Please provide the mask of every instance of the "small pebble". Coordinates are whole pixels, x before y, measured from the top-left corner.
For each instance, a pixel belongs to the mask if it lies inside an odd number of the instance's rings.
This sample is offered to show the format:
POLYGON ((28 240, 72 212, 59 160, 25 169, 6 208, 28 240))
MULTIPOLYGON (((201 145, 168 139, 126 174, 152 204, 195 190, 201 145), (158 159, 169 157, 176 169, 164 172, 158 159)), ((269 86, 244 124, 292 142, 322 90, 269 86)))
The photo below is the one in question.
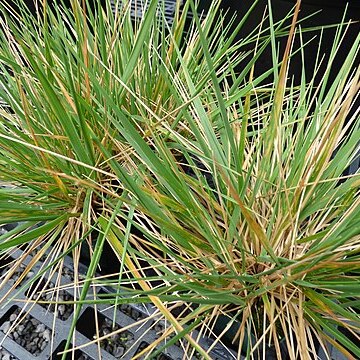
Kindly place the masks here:
POLYGON ((11 326, 11 323, 9 321, 5 321, 7 322, 4 322, 1 328, 1 330, 5 333, 7 333, 9 330, 11 326))
POLYGON ((62 304, 58 306, 58 311, 60 315, 64 315, 65 311, 65 306, 66 305, 62 304))
POLYGON ((43 337, 46 342, 49 342, 50 340, 51 334, 50 336, 50 331, 51 330, 47 329, 43 332, 43 337))
MULTIPOLYGON (((56 299, 60 302, 68 301, 72 301, 73 297, 68 293, 64 290, 57 291, 53 290, 55 288, 55 284, 51 282, 47 284, 44 283, 40 288, 44 291, 35 294, 30 292, 27 296, 35 300, 39 300, 43 301, 48 302, 52 301, 56 299)), ((70 304, 61 304, 57 306, 54 304, 39 303, 39 305, 46 309, 48 311, 55 313, 56 317, 64 321, 70 317, 73 312, 73 306, 70 304)))
POLYGON ((18 333, 21 334, 23 333, 24 329, 24 325, 18 325, 17 330, 18 333))
POLYGON ((119 358, 124 354, 125 349, 123 347, 119 346, 118 346, 114 352, 114 354, 113 352, 114 357, 119 358))
POLYGON ((38 333, 41 333, 45 331, 45 325, 40 323, 41 324, 38 324, 35 331, 38 333))
POLYGON ((134 341, 134 336, 130 331, 125 331, 119 334, 115 334, 109 335, 114 331, 121 329, 117 324, 114 324, 112 320, 108 318, 105 318, 99 329, 99 337, 105 336, 109 336, 101 341, 100 342, 100 347, 118 359, 122 358, 124 353, 133 345, 134 341))

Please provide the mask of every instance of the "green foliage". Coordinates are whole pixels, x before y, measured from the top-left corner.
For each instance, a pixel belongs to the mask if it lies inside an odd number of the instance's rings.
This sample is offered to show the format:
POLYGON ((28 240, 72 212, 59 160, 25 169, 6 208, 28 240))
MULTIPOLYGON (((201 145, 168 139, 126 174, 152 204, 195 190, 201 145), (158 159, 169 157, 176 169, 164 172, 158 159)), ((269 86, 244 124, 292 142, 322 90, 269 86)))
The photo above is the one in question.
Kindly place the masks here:
MULTIPOLYGON (((1 6, 0 59, 1 88, 0 129, 0 181, 9 186, 0 189, 0 224, 22 222, 19 227, 0 236, 0 254, 4 260, 14 247, 22 246, 24 257, 31 253, 36 261, 49 251, 44 272, 61 271, 64 254, 71 253, 77 268, 81 246, 91 247, 91 263, 83 282, 76 273, 73 286, 78 292, 73 329, 83 304, 145 302, 155 305, 158 317, 167 320, 170 325, 162 337, 177 333, 169 344, 178 340, 191 345, 186 348, 189 356, 196 351, 204 358, 211 358, 190 334, 195 329, 208 336, 214 335, 219 315, 238 325, 234 342, 250 356, 262 351, 266 343, 273 344, 280 359, 280 340, 285 342, 291 358, 315 358, 313 333, 326 352, 326 341, 330 341, 348 356, 350 351, 360 358, 360 348, 337 329, 339 324, 355 334, 360 328, 358 319, 360 227, 359 173, 347 176, 342 175, 356 155, 360 133, 359 110, 351 111, 359 90, 360 70, 355 62, 360 40, 358 36, 335 80, 328 85, 328 71, 316 89, 312 81, 295 86, 285 78, 293 53, 307 49, 289 49, 283 58, 276 51, 277 36, 301 36, 301 30, 272 23, 271 30, 260 27, 253 34, 237 43, 232 40, 243 24, 242 20, 233 33, 218 12, 219 1, 214 1, 207 15, 200 19, 195 15, 187 31, 184 26, 190 8, 196 13, 193 1, 186 2, 181 13, 178 8, 173 25, 166 22, 155 1, 150 1, 143 20, 132 22, 129 6, 125 6, 113 15, 109 3, 94 8, 71 1, 72 8, 46 6, 45 10, 32 17, 24 7, 16 16, 1 6), (119 259, 118 280, 96 276, 105 241, 109 243, 119 259), (261 52, 270 43, 273 48, 274 67, 257 78, 252 73, 261 52), (98 284, 112 286, 115 292, 102 297, 94 297, 91 287, 98 284), (234 69, 246 59, 244 70, 238 75, 234 69), (254 44, 254 53, 244 50, 249 43, 254 44), (154 270, 149 274, 142 261, 154 270)), ((334 58, 343 32, 340 25, 330 58, 334 58)), ((159 352, 152 343, 144 352, 149 358, 159 352)), ((19 260, 5 276, 9 278, 19 265, 19 260)), ((216 334, 216 342, 221 341, 225 332, 216 334)))

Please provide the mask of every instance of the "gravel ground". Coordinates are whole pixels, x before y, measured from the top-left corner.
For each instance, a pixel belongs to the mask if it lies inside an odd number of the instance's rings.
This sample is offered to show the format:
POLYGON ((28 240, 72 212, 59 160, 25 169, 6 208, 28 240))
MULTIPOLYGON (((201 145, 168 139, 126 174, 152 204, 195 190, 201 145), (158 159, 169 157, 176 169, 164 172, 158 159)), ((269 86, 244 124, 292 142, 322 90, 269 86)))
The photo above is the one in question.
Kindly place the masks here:
MULTIPOLYGON (((17 281, 22 274, 26 267, 25 265, 21 264, 14 270, 12 277, 7 281, 7 283, 10 287, 11 286, 17 281)), ((0 277, 5 276, 6 273, 11 269, 12 265, 13 264, 9 265, 11 264, 5 266, 0 269, 0 277)), ((26 276, 22 281, 21 283, 16 286, 16 288, 18 288, 22 285, 24 281, 26 281, 34 275, 35 274, 31 271, 29 271, 26 276)))
MULTIPOLYGON (((74 270, 67 267, 68 266, 63 266, 62 271, 62 276, 69 280, 70 283, 73 283, 75 278, 74 271, 74 270)), ((78 278, 81 280, 85 279, 86 277, 84 274, 86 273, 86 269, 83 268, 82 264, 80 264, 78 271, 78 278)))
MULTIPOLYGON (((35 356, 39 355, 50 341, 51 335, 51 331, 42 323, 28 314, 25 319, 13 329, 9 335, 13 340, 28 351, 35 356)), ((100 346, 106 351, 118 359, 122 358, 124 353, 132 346, 135 341, 132 333, 128 331, 124 331, 101 341, 100 346)), ((71 315, 73 311, 73 305, 60 304, 55 310, 55 304, 38 304, 56 315, 60 320, 67 320, 71 315)), ((146 315, 129 304, 121 304, 118 309, 131 318, 136 321, 147 318, 146 315)), ((118 325, 113 326, 112 320, 105 318, 99 330, 99 336, 101 337, 119 329, 118 325)), ((25 294, 32 299, 37 299, 41 301, 50 301, 56 299, 56 292, 47 291, 39 296, 39 291, 35 294, 25 294)), ((5 334, 16 321, 17 316, 20 312, 19 307, 10 316, 8 320, 4 322, 0 328, 5 334)), ((19 278, 26 266, 21 264, 9 281, 12 285, 19 278)), ((69 301, 73 300, 72 296, 64 290, 60 290, 58 296, 59 301, 69 301)), ((73 270, 63 266, 63 276, 70 281, 74 281, 74 274, 73 270)), ((18 360, 10 354, 5 350, 0 350, 0 360, 18 360)), ((0 269, 0 277, 4 275, 10 268, 6 261, 4 266, 0 269)), ((89 356, 83 353, 76 359, 81 360, 94 360, 89 356)), ((39 290, 48 290, 55 287, 54 283, 50 283, 45 287, 39 287, 39 290)), ((156 357, 156 360, 172 360, 167 356, 162 354, 156 357)), ((163 329, 159 324, 155 329, 160 333, 163 329)), ((0 235, 8 230, 0 227, 0 235)), ((34 275, 31 271, 25 281, 34 275)))
MULTIPOLYGON (((49 291, 55 288, 55 284, 51 282, 45 287, 38 287, 36 294, 31 294, 31 291, 28 291, 26 295, 31 299, 41 301, 53 301, 57 300, 60 302, 73 301, 73 297, 69 293, 62 289, 58 291, 57 290, 49 291), (43 290, 46 292, 41 292, 43 290)), ((50 304, 40 303, 38 304, 52 313, 54 313, 56 317, 63 321, 67 320, 72 314, 74 309, 72 304, 61 304, 55 307, 55 304, 50 304)))
MULTIPOLYGON (((0 328, 5 334, 11 327, 15 323, 17 323, 15 329, 12 329, 8 336, 18 344, 35 356, 39 355, 50 341, 51 337, 51 330, 39 321, 28 314, 20 323, 17 322, 17 318, 20 313, 20 308, 16 307, 15 311, 11 314, 8 320, 4 322, 0 328)), ((23 317, 23 314, 20 315, 23 317)))
MULTIPOLYGON (((158 355, 153 359, 156 360, 173 360, 172 358, 162 353, 158 355)), ((146 342, 141 342, 136 352, 136 354, 140 352, 148 346, 150 345, 146 342)), ((144 360, 146 359, 146 355, 145 355, 138 358, 140 360, 144 360)))
POLYGON ((67 279, 71 281, 69 282, 73 282, 74 280, 74 274, 73 270, 69 269, 68 267, 64 266, 62 269, 62 275, 67 279))
MULTIPOLYGON (((0 282, 2 277, 11 269, 14 259, 11 257, 5 257, 0 260, 0 262, 3 266, 0 267, 0 282)), ((13 275, 7 282, 8 285, 12 286, 19 278, 22 274, 26 267, 26 266, 22 264, 21 263, 13 273, 13 275)), ((7 225, 0 226, 0 237, 3 233, 4 234, 14 228, 16 226, 13 224, 5 224, 7 225)), ((35 274, 31 270, 26 276, 26 277, 23 281, 27 280, 35 274)), ((16 287, 17 289, 20 285, 20 284, 16 287)))
MULTIPOLYGON (((100 345, 104 350, 108 352, 116 358, 121 359, 124 353, 133 345, 134 341, 134 336, 130 331, 125 331, 118 334, 115 334, 105 339, 100 341, 100 345)), ((114 328, 112 320, 105 318, 99 329, 99 336, 101 337, 109 334, 113 331, 120 329, 120 325, 115 324, 114 328)))
POLYGON ((0 347, 0 360, 18 360, 18 359, 6 350, 4 348, 0 347))
POLYGON ((147 316, 141 312, 130 305, 128 304, 122 304, 119 306, 119 310, 131 318, 136 321, 141 320, 147 318, 147 316))
MULTIPOLYGON (((66 359, 73 359, 73 355, 74 356, 74 360, 94 360, 92 357, 86 354, 80 350, 79 349, 74 351, 74 353, 68 353, 66 359)), ((48 360, 61 360, 62 358, 61 352, 64 351, 66 344, 66 340, 63 340, 56 349, 48 360)), ((70 348, 74 347, 73 346, 70 342, 70 348)))

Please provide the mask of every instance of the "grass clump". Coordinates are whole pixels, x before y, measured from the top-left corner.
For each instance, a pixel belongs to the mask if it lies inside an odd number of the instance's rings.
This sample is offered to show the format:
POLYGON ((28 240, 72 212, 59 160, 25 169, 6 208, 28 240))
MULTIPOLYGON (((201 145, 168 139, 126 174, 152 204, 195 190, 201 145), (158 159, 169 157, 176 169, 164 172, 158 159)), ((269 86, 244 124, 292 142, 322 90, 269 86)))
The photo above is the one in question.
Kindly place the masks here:
MULTIPOLYGON (((198 18, 192 1, 185 2, 183 10, 177 9, 173 24, 167 23, 156 1, 149 1, 142 21, 133 22, 128 1, 113 14, 110 2, 92 7, 72 0, 70 9, 46 5, 33 16, 24 7, 17 13, 3 9, 0 38, 1 104, 0 117, 0 180, 10 186, 0 189, 1 224, 21 222, 18 227, 0 237, 0 249, 3 258, 15 247, 22 247, 25 256, 32 253, 36 262, 49 252, 44 270, 35 279, 55 269, 61 271, 64 254, 72 254, 75 266, 73 286, 76 290, 73 332, 82 304, 143 302, 154 304, 158 316, 169 323, 160 338, 137 355, 157 356, 164 349, 160 341, 175 334, 170 343, 180 340, 188 357, 197 352, 201 358, 211 358, 210 350, 202 349, 195 333, 212 337, 218 342, 226 342, 232 328, 232 345, 249 358, 257 358, 271 346, 277 357, 298 358, 316 358, 317 343, 327 352, 327 343, 331 343, 350 358, 360 357, 360 348, 339 330, 339 325, 358 338, 360 219, 359 173, 345 176, 344 172, 357 155, 359 134, 359 110, 353 108, 359 92, 360 69, 355 62, 360 40, 359 35, 333 83, 327 83, 328 76, 345 28, 339 26, 326 73, 317 87, 312 81, 294 86, 286 74, 293 54, 307 48, 295 49, 291 46, 294 36, 302 36, 296 22, 300 1, 294 11, 291 27, 273 23, 269 12, 271 30, 259 25, 253 34, 237 43, 233 40, 245 20, 240 21, 233 33, 218 10, 219 1, 214 1, 206 16, 198 18), (117 279, 96 276, 105 242, 109 244, 119 259, 117 279), (273 68, 258 77, 253 76, 259 54, 269 44, 273 44, 273 68), (80 279, 76 269, 84 245, 90 247, 91 259, 85 278, 80 279), (276 52, 276 37, 287 30, 288 45, 283 55, 276 52), (91 286, 112 285, 115 292, 95 298, 91 286), (252 43, 255 50, 250 54, 244 50, 252 43), (234 70, 240 64, 245 64, 240 75, 234 70), (195 14, 187 25, 187 13, 195 14), (219 325, 219 319, 226 320, 228 325, 219 325)), ((61 288, 58 281, 54 293, 61 288)))

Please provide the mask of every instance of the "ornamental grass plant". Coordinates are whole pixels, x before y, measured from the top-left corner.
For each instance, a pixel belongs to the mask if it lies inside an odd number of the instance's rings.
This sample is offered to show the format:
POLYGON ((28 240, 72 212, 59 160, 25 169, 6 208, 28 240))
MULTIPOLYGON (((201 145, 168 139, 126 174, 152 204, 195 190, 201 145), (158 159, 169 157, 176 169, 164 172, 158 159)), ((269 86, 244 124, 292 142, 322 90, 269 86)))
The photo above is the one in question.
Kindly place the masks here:
MULTIPOLYGON (((83 305, 103 303, 116 308, 125 303, 147 303, 154 308, 153 320, 164 320, 166 325, 158 341, 149 345, 136 357, 154 358, 170 344, 180 341, 187 360, 196 354, 202 359, 210 359, 209 350, 200 347, 199 336, 211 337, 217 343, 227 343, 230 329, 235 329, 229 344, 247 358, 265 358, 270 345, 278 359, 316 359, 319 347, 328 355, 329 343, 350 359, 360 358, 359 337, 360 173, 346 175, 346 170, 359 153, 360 115, 355 105, 359 94, 359 34, 334 81, 327 82, 333 61, 346 34, 348 24, 339 24, 325 72, 319 84, 301 69, 303 81, 295 85, 286 72, 294 54, 306 54, 306 44, 297 49, 292 46, 294 38, 314 29, 303 29, 297 20, 301 0, 286 19, 274 24, 270 3, 263 23, 254 26, 254 32, 238 42, 233 41, 246 19, 233 19, 229 24, 219 10, 220 1, 214 1, 206 14, 198 15, 192 0, 177 7, 173 21, 166 20, 163 7, 153 0, 146 2, 143 18, 133 21, 130 2, 117 2, 114 13, 110 1, 79 2, 71 0, 71 8, 36 1, 37 11, 33 15, 20 3, 18 11, 1 2, 0 63, 0 182, 0 224, 19 224, 0 236, 1 260, 9 259, 15 248, 22 248, 22 257, 13 260, 1 279, 2 287, 30 254, 33 258, 1 303, 5 304, 15 298, 18 285, 29 288, 47 274, 62 271, 65 254, 71 256, 74 264, 74 281, 63 285, 59 277, 52 289, 54 306, 62 305, 56 294, 67 288, 74 288, 72 332, 68 336, 67 351, 84 346, 71 337, 83 305), (98 276, 101 255, 107 243, 118 259, 113 274, 98 276), (258 77, 253 74, 259 57, 267 45, 273 48, 273 67, 258 77), (91 257, 86 274, 82 275, 77 271, 83 247, 89 248, 91 257), (36 261, 45 261, 42 271, 27 281, 26 276, 36 261), (278 52, 277 41, 280 36, 288 37, 285 53, 278 52), (108 294, 95 294, 100 285, 113 289, 108 294)), ((24 305, 26 310, 34 304, 36 297, 24 305)), ((319 51, 317 62, 319 67, 324 56, 319 51)))

